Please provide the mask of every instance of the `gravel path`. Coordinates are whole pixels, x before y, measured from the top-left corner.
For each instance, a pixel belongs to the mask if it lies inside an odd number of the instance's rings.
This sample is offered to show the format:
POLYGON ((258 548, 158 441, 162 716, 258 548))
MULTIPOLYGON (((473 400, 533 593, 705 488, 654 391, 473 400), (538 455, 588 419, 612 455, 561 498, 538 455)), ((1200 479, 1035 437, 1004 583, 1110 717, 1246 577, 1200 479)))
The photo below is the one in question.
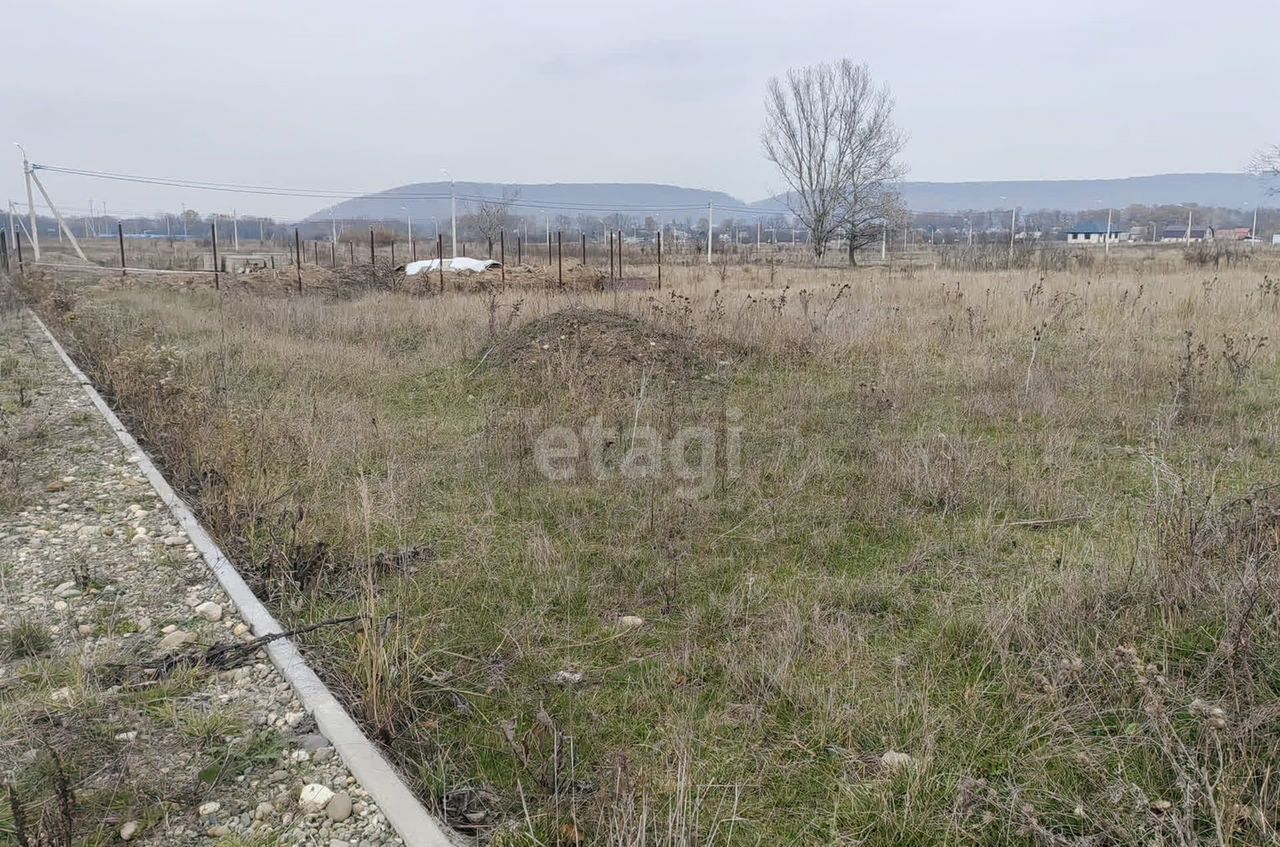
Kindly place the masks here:
MULTIPOLYGON (((33 321, 22 314, 0 315, 0 476, 0 708, 0 781, 15 782, 30 827, 57 828, 67 816, 87 843, 320 845, 338 847, 402 843, 341 763, 261 650, 248 665, 225 671, 185 668, 167 674, 140 667, 162 656, 192 654, 208 646, 252 638, 201 559, 33 321), (68 773, 72 795, 60 803, 55 788, 58 768, 68 773)), ((14 825, 7 807, 0 814, 0 843, 14 825)))

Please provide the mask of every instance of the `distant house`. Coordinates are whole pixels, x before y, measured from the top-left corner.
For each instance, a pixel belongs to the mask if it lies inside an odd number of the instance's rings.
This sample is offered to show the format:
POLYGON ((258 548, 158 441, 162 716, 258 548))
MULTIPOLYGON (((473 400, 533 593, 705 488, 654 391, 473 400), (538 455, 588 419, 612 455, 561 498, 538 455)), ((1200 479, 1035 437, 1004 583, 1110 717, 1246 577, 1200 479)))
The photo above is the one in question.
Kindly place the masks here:
POLYGON ((1162 229, 1161 242, 1185 242, 1189 240, 1193 242, 1207 241, 1215 239, 1215 233, 1212 227, 1202 227, 1192 226, 1189 235, 1187 226, 1182 224, 1168 224, 1162 229))
MULTIPOLYGON (((1105 223, 1087 222, 1066 231, 1067 241, 1073 244, 1104 244, 1108 239, 1108 227, 1105 223)), ((1120 240, 1123 235, 1127 240, 1128 232, 1123 233, 1114 225, 1110 228, 1109 240, 1113 242, 1120 240)))
POLYGON ((1215 230, 1214 235, 1215 240, 1239 241, 1248 240, 1251 236, 1251 230, 1247 227, 1233 227, 1229 228, 1215 230))

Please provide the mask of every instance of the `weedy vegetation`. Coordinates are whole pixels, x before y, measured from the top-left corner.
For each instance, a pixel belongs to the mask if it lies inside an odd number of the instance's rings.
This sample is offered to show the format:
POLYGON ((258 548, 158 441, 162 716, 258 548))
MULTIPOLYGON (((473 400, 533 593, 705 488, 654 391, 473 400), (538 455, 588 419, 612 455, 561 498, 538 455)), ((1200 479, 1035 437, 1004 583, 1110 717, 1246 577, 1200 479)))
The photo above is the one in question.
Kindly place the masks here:
POLYGON ((27 292, 261 592, 293 624, 361 614, 363 627, 312 632, 307 651, 433 807, 454 826, 496 844, 1274 844, 1280 824, 1280 620, 1280 367, 1272 338, 1280 313, 1274 274, 1262 261, 1088 262, 1051 253, 1004 270, 903 267, 844 270, 729 263, 664 270, 664 291, 596 291, 527 286, 429 294, 366 292, 343 298, 215 291, 154 282, 27 280, 27 292), (575 434, 548 475, 540 439, 555 427, 575 434))

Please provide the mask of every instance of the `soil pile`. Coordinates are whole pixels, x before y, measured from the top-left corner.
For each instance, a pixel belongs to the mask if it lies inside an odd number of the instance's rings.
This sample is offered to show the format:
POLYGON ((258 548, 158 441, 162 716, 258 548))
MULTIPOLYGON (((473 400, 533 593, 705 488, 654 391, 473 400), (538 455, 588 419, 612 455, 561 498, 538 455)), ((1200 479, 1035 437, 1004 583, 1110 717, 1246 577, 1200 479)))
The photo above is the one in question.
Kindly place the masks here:
POLYGON ((691 379, 713 378, 725 372, 741 356, 726 344, 684 335, 625 313, 598 309, 572 308, 558 311, 520 326, 490 349, 485 359, 486 365, 520 371, 567 367, 593 374, 607 375, 621 371, 647 370, 651 373, 691 379))

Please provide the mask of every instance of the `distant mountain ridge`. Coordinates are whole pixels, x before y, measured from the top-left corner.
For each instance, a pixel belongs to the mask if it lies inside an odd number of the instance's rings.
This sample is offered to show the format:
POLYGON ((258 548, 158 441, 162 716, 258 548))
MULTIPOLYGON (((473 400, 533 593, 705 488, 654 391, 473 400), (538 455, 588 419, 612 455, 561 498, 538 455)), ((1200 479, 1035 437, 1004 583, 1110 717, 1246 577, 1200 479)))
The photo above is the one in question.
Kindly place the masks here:
MULTIPOLYGON (((603 217, 617 213, 640 218, 660 211, 664 219, 694 217, 711 202, 722 208, 749 209, 748 204, 723 192, 652 183, 550 183, 540 184, 459 182, 455 183, 459 216, 472 210, 484 199, 497 200, 514 195, 513 214, 542 216, 545 211, 553 218, 559 215, 603 217)), ((443 220, 450 215, 450 182, 430 182, 410 184, 340 202, 307 216, 305 222, 322 222, 331 218, 405 219, 406 210, 416 221, 443 220)))
MULTIPOLYGON (((1111 179, 948 182, 903 182, 901 189, 907 208, 917 212, 948 212, 1006 209, 1015 206, 1028 210, 1059 210, 1068 212, 1134 205, 1169 205, 1183 203, 1201 206, 1240 209, 1253 204, 1267 205, 1267 188, 1277 186, 1264 178, 1249 173, 1192 173, 1188 174, 1167 174, 1111 179)), ((763 211, 785 211, 784 194, 751 204, 763 211)), ((1280 206, 1280 198, 1273 197, 1270 204, 1280 206)))
MULTIPOLYGON (((1268 198, 1267 189, 1280 184, 1248 173, 1190 173, 1143 176, 1113 179, 940 182, 906 181, 900 186, 908 208, 916 212, 949 212, 1011 208, 1070 211, 1139 205, 1195 204, 1199 206, 1241 209, 1253 204, 1280 206, 1280 198, 1268 198)), ((783 195, 748 203, 724 192, 653 183, 543 183, 539 184, 456 182, 459 215, 475 208, 480 198, 497 199, 514 194, 517 198, 513 214, 605 217, 617 213, 638 218, 657 213, 664 219, 697 218, 710 201, 727 217, 787 211, 783 195)), ((414 183, 343 201, 309 215, 305 221, 320 222, 331 218, 403 219, 408 212, 418 221, 442 220, 450 215, 449 182, 414 183)))

